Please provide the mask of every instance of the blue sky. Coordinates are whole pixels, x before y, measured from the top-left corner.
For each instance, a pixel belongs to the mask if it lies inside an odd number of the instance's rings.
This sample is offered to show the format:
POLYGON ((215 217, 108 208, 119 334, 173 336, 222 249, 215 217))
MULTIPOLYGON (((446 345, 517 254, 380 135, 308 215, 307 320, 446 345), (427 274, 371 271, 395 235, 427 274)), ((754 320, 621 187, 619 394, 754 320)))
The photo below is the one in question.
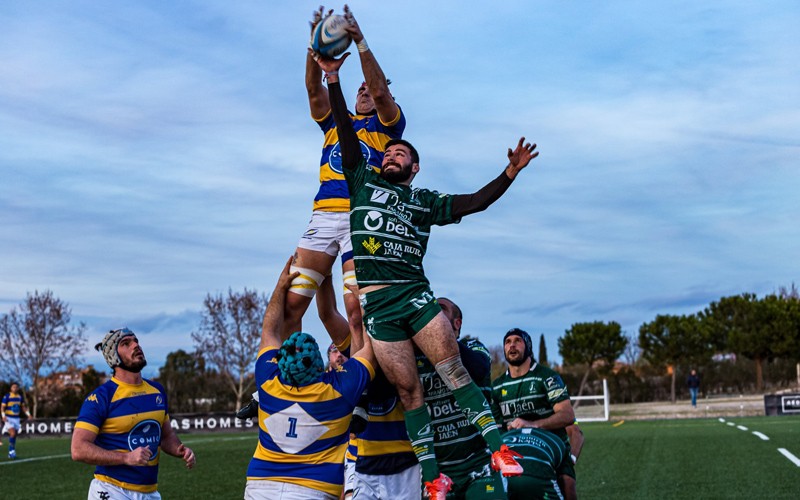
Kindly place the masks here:
MULTIPOLYGON (((541 154, 497 204, 455 226, 434 229, 425 265, 435 293, 454 299, 465 310, 464 331, 496 346, 511 326, 546 335, 549 357, 558 359, 556 339, 576 321, 618 321, 630 336, 659 313, 690 314, 721 297, 750 291, 761 296, 800 280, 798 213, 800 206, 800 6, 795 2, 646 2, 510 1, 501 3, 352 1, 351 6, 409 121, 405 136, 421 153, 421 170, 414 185, 451 193, 473 192, 505 166, 505 151, 522 135, 538 143, 541 154)), ((6 313, 30 292, 48 289, 70 304, 75 321, 86 321, 91 344, 110 328, 126 325, 137 331, 154 370, 171 350, 192 348, 190 337, 206 294, 253 288, 268 293, 307 223, 316 189, 321 133, 310 118, 303 80, 311 2, 113 2, 99 1, 0 2, 0 312, 6 313)), ((345 94, 351 103, 362 77, 354 56, 341 72, 345 94)), ((323 330, 312 309, 304 328, 322 337, 323 330)), ((102 366, 99 356, 87 350, 86 361, 102 366)))

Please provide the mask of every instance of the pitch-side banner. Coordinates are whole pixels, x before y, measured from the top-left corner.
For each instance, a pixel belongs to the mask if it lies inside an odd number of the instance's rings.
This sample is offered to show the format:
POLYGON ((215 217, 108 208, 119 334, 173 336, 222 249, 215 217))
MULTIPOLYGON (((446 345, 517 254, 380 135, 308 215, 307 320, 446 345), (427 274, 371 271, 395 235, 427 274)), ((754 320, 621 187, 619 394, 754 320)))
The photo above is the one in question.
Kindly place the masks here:
MULTIPOLYGON (((179 433, 208 432, 225 432, 248 431, 256 430, 256 424, 252 419, 238 420, 230 413, 206 413, 204 414, 178 414, 170 415, 170 425, 179 433)), ((20 434, 29 437, 66 435, 72 433, 76 418, 60 418, 58 419, 28 419, 21 422, 20 434)))
POLYGON ((800 394, 777 394, 775 395, 765 395, 764 397, 765 411, 766 415, 800 415, 800 394))

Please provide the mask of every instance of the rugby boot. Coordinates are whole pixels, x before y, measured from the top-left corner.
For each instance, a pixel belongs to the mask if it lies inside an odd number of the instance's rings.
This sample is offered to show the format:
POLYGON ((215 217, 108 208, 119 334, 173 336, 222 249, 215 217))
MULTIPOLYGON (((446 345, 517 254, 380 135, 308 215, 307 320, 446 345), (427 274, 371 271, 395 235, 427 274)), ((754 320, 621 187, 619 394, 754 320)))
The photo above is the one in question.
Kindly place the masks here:
POLYGON ((8 456, 8 458, 12 460, 16 459, 16 454, 15 450, 10 450, 8 456))
POLYGON ((435 500, 445 500, 447 493, 452 489, 453 482, 449 477, 442 473, 440 473, 439 477, 432 481, 425 482, 424 487, 425 493, 424 498, 427 498, 435 500))
POLYGON ((250 418, 257 417, 258 413, 258 403, 255 399, 251 399, 249 403, 236 412, 236 418, 242 420, 250 418))
POLYGON ((521 458, 522 455, 508 448, 507 445, 503 444, 499 451, 495 451, 492 455, 491 461, 492 467, 496 471, 500 471, 503 477, 507 477, 520 476, 523 471, 522 466, 517 462, 516 458, 521 458))

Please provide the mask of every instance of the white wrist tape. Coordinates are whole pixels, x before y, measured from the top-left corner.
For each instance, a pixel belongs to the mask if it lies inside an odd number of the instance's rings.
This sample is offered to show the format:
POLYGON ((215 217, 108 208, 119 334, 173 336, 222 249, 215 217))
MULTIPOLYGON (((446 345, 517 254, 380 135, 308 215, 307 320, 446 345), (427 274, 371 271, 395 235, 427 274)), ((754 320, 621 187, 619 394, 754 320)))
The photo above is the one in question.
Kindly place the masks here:
POLYGON ((357 43, 357 48, 359 53, 361 53, 369 51, 370 49, 367 43, 365 37, 364 39, 357 43))

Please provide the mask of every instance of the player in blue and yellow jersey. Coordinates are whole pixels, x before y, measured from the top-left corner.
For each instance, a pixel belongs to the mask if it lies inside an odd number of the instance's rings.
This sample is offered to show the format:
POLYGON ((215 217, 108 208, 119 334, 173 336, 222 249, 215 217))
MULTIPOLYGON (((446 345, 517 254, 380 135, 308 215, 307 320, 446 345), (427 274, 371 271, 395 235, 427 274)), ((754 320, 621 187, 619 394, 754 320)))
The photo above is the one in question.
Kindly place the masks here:
POLYGON ((363 346, 339 370, 325 371, 321 352, 315 338, 304 332, 294 332, 287 338, 283 336, 286 295, 297 272, 289 272, 291 259, 286 263, 270 299, 264 319, 260 347, 255 369, 256 384, 259 392, 259 441, 247 471, 246 499, 269 500, 277 498, 338 499, 342 492, 344 477, 344 458, 348 443, 351 414, 365 388, 374 375, 374 357, 370 343, 358 336, 353 338, 353 349, 363 346))
POLYGON ((30 415, 25 404, 24 397, 20 391, 18 383, 12 382, 10 388, 10 392, 4 395, 0 404, 0 414, 2 414, 3 427, 3 431, 9 433, 9 450, 8 457, 12 460, 16 458, 16 438, 20 428, 20 417, 23 410, 29 419, 30 415))
POLYGON ((419 463, 409 440, 404 417, 404 408, 395 388, 386 378, 380 369, 360 404, 364 404, 367 419, 365 427, 358 435, 358 459, 355 465, 355 479, 353 500, 411 500, 420 498, 421 476, 419 463))
MULTIPOLYGON (((328 293, 319 286, 330 274, 337 255, 341 255, 343 277, 346 284, 356 284, 350 237, 349 211, 350 207, 349 193, 342 169, 339 141, 329 102, 327 89, 322 83, 322 72, 309 54, 306 61, 305 79, 311 115, 324 134, 324 139, 319 169, 320 186, 314 200, 312 217, 298 244, 293 260, 292 270, 300 273, 293 283, 286 301, 286 318, 283 334, 287 336, 291 333, 301 330, 301 319, 315 294, 328 293)), ((377 170, 381 164, 385 143, 389 140, 401 137, 405 127, 405 117, 389 91, 388 82, 351 11, 345 5, 345 16, 348 21, 347 29, 357 46, 365 82, 359 87, 356 99, 355 113, 348 116, 356 129, 361 151, 368 164, 377 170)), ((320 318, 333 341, 343 350, 348 333, 360 332, 362 327, 361 312, 358 299, 352 289, 344 288, 344 301, 347 320, 327 309, 331 301, 318 299, 317 304, 320 318)), ((322 18, 324 10, 321 6, 311 23, 313 29, 322 18)))
POLYGON ((146 366, 146 359, 134 332, 125 328, 110 331, 95 348, 100 351, 113 371, 113 377, 90 394, 83 403, 73 433, 71 445, 72 459, 97 466, 90 486, 88 498, 100 500, 157 500, 161 498, 157 490, 158 467, 162 452, 183 459, 189 470, 195 465, 195 456, 191 449, 183 445, 170 425, 166 393, 160 384, 143 378, 140 371, 146 366))

